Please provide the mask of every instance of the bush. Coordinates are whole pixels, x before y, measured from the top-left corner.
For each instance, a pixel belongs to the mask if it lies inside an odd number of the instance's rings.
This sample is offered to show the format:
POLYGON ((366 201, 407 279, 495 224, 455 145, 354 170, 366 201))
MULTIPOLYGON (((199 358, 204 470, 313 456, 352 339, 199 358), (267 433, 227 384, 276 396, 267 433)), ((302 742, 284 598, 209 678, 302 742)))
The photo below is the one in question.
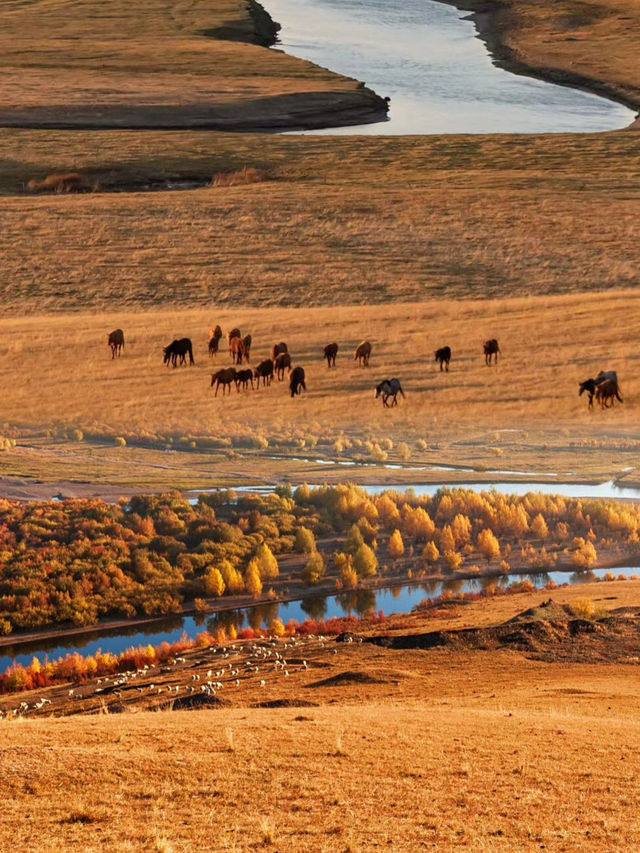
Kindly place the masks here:
POLYGON ((126 446, 127 443, 125 438, 121 436, 117 436, 114 440, 115 444, 122 447, 126 446))
POLYGON ((296 530, 295 539, 295 550, 299 553, 311 553, 316 550, 316 543, 314 535, 312 531, 302 525, 296 530))
POLYGON ((248 166, 244 166, 241 170, 214 175, 211 182, 211 187, 228 187, 264 182, 270 179, 266 172, 257 168, 248 166))

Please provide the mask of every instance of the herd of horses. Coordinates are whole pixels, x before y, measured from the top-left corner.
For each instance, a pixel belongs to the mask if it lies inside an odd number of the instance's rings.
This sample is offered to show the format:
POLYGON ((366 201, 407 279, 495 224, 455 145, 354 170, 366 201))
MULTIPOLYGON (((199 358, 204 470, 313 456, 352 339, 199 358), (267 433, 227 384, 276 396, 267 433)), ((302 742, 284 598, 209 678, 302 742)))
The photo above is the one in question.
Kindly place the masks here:
MULTIPOLYGON (((228 332, 227 339, 228 351, 234 366, 220 369, 212 374, 211 387, 215 386, 215 397, 222 386, 222 396, 235 385, 237 392, 269 386, 275 377, 278 381, 283 381, 288 370, 291 396, 295 397, 307 388, 304 368, 300 366, 293 367, 287 344, 283 340, 272 346, 269 357, 261 361, 253 368, 238 369, 241 364, 250 362, 252 334, 242 335, 239 328, 233 328, 228 332)), ((579 384, 579 394, 588 393, 588 408, 592 410, 594 397, 603 409, 612 407, 616 400, 622 402, 616 371, 602 371, 594 378, 587 379, 579 384)), ((194 364, 192 341, 188 337, 174 340, 163 349, 163 363, 175 368, 179 365, 194 364)), ((376 386, 375 398, 382 398, 383 407, 392 407, 398 404, 398 394, 406 398, 398 378, 385 379, 376 386)), ((493 338, 483 342, 483 352, 486 366, 497 365, 500 352, 498 340, 493 338)), ((113 359, 119 356, 124 346, 124 334, 122 329, 116 329, 108 334, 108 342, 113 359)), ((368 367, 373 345, 366 339, 358 345, 353 357, 361 367, 368 367)), ((448 372, 453 353, 448 345, 435 350, 435 361, 439 363, 440 371, 448 372)), ((220 324, 210 331, 208 347, 209 356, 214 357, 218 354, 223 333, 220 324)), ((323 357, 329 369, 335 368, 339 346, 335 341, 326 345, 323 350, 323 357)))

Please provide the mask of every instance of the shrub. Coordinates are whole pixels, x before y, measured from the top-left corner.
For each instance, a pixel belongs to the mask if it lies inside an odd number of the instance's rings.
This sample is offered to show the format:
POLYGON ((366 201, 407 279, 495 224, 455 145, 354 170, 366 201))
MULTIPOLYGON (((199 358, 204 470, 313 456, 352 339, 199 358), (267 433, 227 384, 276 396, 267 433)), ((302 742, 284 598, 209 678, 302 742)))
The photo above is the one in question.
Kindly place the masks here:
POLYGON ((213 176, 211 183, 211 187, 229 187, 264 182, 270 179, 267 173, 263 170, 249 166, 245 166, 241 169, 233 172, 221 173, 213 176))
POLYGON ((121 436, 117 436, 116 438, 115 436, 114 442, 116 445, 121 446, 121 447, 126 446, 127 443, 125 438, 121 436))

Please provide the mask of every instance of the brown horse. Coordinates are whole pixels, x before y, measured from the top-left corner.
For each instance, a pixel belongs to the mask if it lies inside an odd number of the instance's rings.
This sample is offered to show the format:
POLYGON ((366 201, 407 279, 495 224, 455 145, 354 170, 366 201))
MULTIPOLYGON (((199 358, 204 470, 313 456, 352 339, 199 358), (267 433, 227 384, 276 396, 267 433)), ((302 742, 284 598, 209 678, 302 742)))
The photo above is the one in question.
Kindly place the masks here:
POLYGON ((489 367, 491 364, 491 358, 494 356, 496 366, 498 362, 498 355, 500 351, 497 339, 489 339, 483 343, 483 349, 485 357, 485 364, 489 367))
POLYGON ((360 365, 367 367, 369 363, 369 360, 372 349, 372 344, 368 341, 363 341, 358 346, 355 352, 354 360, 358 361, 360 365))
POLYGON ((306 390, 305 375, 304 369, 300 366, 296 366, 291 372, 290 381, 290 387, 291 397, 295 397, 296 395, 301 393, 302 390, 306 390))
POLYGON ((258 387, 260 387, 260 380, 262 377, 263 386, 271 384, 274 373, 274 362, 270 359, 266 359, 258 364, 254 371, 254 376, 257 381, 258 387))
POLYGON ((233 337, 229 343, 229 350, 234 364, 242 364, 243 358, 246 358, 246 349, 244 341, 241 337, 233 337))
POLYGON ((116 329, 108 334, 108 344, 111 349, 113 359, 121 354, 121 350, 124 346, 124 334, 122 329, 116 329))
POLYGON ((271 358, 274 364, 276 359, 279 354, 288 352, 288 347, 285 342, 281 342, 273 345, 271 351, 271 358))
POLYGON ((275 364, 275 369, 278 381, 282 381, 284 378, 285 369, 288 369, 291 373, 291 355, 287 352, 283 352, 276 357, 275 364))
POLYGON ((234 328, 229 331, 227 337, 228 339, 229 351, 231 355, 231 343, 234 338, 241 338, 241 333, 238 328, 234 328))
POLYGON ((324 347, 324 358, 327 360, 328 368, 335 367, 336 365, 336 358, 338 350, 338 344, 334 342, 334 343, 329 344, 324 347))
POLYGON ((223 388, 223 397, 226 389, 231 393, 231 384, 236 380, 236 371, 234 367, 220 369, 216 373, 212 374, 211 383, 211 388, 216 383, 215 397, 221 384, 223 388))

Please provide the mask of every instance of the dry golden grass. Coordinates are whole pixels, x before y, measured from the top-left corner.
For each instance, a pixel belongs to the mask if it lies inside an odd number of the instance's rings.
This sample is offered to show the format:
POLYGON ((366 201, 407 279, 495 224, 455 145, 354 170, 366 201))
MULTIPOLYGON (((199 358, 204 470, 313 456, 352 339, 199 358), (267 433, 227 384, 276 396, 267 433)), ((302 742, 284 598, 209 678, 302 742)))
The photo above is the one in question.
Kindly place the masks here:
POLYGON ((31 2, 5 3, 0 11, 0 38, 2 77, 2 103, 0 121, 3 125, 125 127, 234 125, 240 121, 269 123, 289 110, 293 116, 313 112, 314 96, 321 94, 319 108, 366 101, 354 81, 292 57, 245 42, 260 40, 246 4, 237 0, 188 0, 178 3, 167 0, 145 0, 144 9, 123 0, 110 0, 107 6, 100 0, 31 2))
POLYGON ((175 192, 112 193, 67 197, 16 197, 3 200, 0 243, 4 269, 0 290, 5 313, 187 306, 376 303, 450 297, 522 295, 637 286, 640 260, 637 220, 639 189, 636 137, 633 133, 531 137, 293 138, 185 133, 42 134, 4 131, 0 141, 0 190, 16 194, 30 178, 72 170, 103 187, 132 186, 185 179, 209 183, 213 174, 253 167, 274 177, 266 183, 175 192))
MULTIPOLYGON (((514 651, 397 650, 329 641, 319 657, 313 653, 306 671, 294 666, 288 679, 272 673, 265 688, 258 685, 263 672, 230 689, 231 706, 214 711, 137 713, 58 719, 0 721, 5 806, 0 817, 0 847, 12 847, 17 825, 23 826, 20 844, 31 850, 175 850, 363 851, 383 847, 412 853, 418 849, 493 851, 633 851, 640 845, 637 804, 640 793, 640 730, 637 718, 640 682, 633 664, 541 663, 514 651), (345 672, 362 674, 378 681, 321 686, 312 685, 345 672), (251 704, 268 699, 315 701, 314 707, 254 708, 251 704), (23 825, 24 814, 36 814, 39 819, 23 825)), ((540 593, 475 603, 464 609, 464 624, 493 624, 549 597, 540 593)), ((573 601, 587 593, 613 607, 638 602, 637 583, 627 582, 553 591, 555 601, 573 601)), ((416 630, 430 628, 428 620, 416 619, 416 630)))
POLYGON ((353 476, 391 482, 400 476, 395 470, 335 468, 313 463, 314 458, 400 461, 407 456, 416 469, 405 476, 419 482, 453 476, 464 481, 471 474, 418 469, 444 463, 477 467, 476 477, 496 480, 494 469, 560 473, 563 478, 624 476, 633 481, 638 451, 637 416, 640 388, 631 341, 638 337, 639 293, 626 291, 604 294, 486 301, 432 302, 363 307, 128 313, 42 317, 0 320, 0 355, 4 370, 3 432, 18 439, 18 446, 0 455, 0 470, 5 474, 81 479, 144 485, 157 483, 202 486, 227 478, 288 476, 312 481, 353 476), (234 325, 253 335, 252 364, 265 357, 274 341, 287 340, 294 362, 306 367, 308 392, 291 400, 286 381, 258 391, 215 397, 209 385, 212 370, 230 363, 225 349, 212 361, 206 351, 208 329, 219 321, 225 331, 234 325), (602 369, 617 369, 625 402, 609 410, 588 412, 586 397, 577 397, 578 383, 602 369), (194 340, 196 367, 168 368, 162 365, 162 346, 185 334, 194 340), (385 376, 399 376, 408 395, 395 409, 385 409, 374 397, 374 386, 385 376), (106 341, 109 330, 122 326, 127 343, 122 357, 112 362, 106 341), (481 342, 498 336, 503 354, 498 367, 485 367, 481 342), (370 367, 362 370, 352 359, 356 344, 365 337, 374 344, 370 367), (440 374, 432 352, 445 342, 453 348, 451 372, 440 374), (321 348, 332 339, 340 344, 337 370, 327 370, 321 348), (114 445, 118 435, 128 440, 126 448, 114 445), (84 441, 74 440, 74 428, 84 433, 84 441))

